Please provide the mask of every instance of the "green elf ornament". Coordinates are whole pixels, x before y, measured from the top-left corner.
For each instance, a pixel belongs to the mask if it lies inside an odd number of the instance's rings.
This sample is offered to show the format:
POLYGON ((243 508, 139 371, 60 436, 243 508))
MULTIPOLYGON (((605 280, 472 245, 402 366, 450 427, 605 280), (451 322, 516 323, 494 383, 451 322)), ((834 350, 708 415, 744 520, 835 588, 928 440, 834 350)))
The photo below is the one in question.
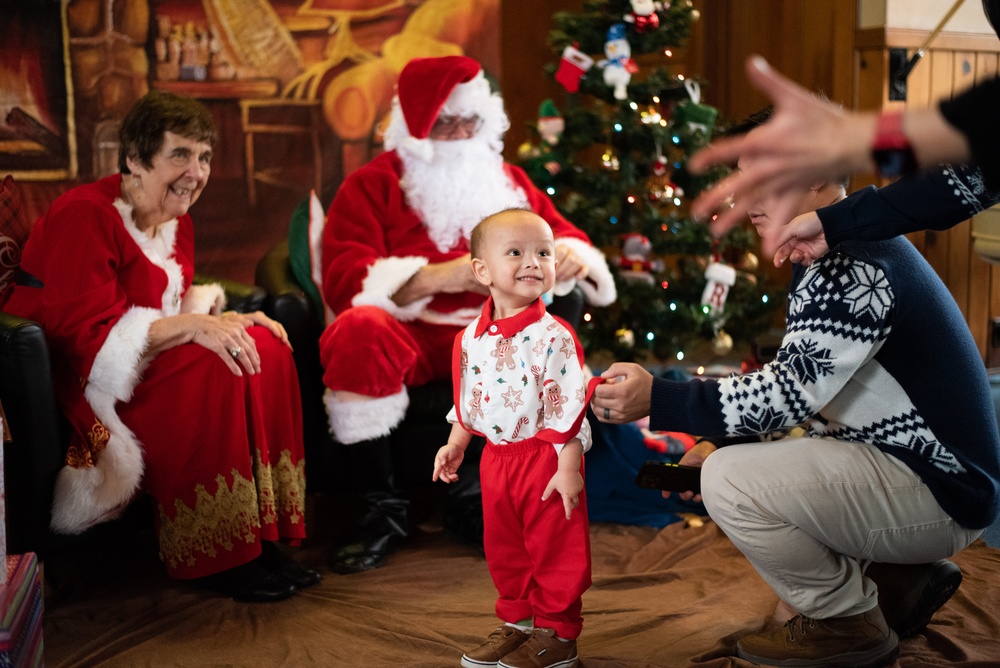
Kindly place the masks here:
POLYGON ((549 187, 553 185, 556 176, 562 171, 564 157, 557 147, 565 128, 565 120, 551 99, 546 99, 540 105, 538 122, 536 128, 540 138, 538 146, 527 143, 519 147, 518 154, 523 167, 535 183, 542 187, 549 187))
POLYGON ((673 113, 673 117, 677 126, 682 126, 692 133, 698 136, 702 145, 710 141, 718 113, 716 108, 701 103, 700 86, 697 81, 685 80, 684 85, 690 98, 677 104, 673 113))

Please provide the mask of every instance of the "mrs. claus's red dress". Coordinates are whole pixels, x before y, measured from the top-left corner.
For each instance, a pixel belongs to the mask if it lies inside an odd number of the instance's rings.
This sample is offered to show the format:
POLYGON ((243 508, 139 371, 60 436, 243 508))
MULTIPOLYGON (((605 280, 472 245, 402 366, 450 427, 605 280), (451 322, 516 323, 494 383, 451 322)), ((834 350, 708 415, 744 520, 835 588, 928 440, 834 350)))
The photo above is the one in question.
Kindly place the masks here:
POLYGON ((130 207, 119 198, 121 174, 72 189, 57 200, 33 228, 22 255, 21 269, 37 281, 21 280, 3 309, 42 324, 49 342, 58 401, 73 427, 72 442, 56 484, 52 525, 57 532, 76 533, 116 516, 142 489, 155 497, 160 553, 171 577, 198 578, 250 561, 260 553, 260 540, 303 539, 305 486, 300 400, 296 372, 289 349, 263 327, 250 327, 261 358, 261 374, 235 376, 216 353, 191 342, 145 358, 149 326, 158 319, 181 313, 220 313, 225 302, 219 285, 193 286, 193 223, 188 215, 159 225, 152 239, 134 226, 130 207))

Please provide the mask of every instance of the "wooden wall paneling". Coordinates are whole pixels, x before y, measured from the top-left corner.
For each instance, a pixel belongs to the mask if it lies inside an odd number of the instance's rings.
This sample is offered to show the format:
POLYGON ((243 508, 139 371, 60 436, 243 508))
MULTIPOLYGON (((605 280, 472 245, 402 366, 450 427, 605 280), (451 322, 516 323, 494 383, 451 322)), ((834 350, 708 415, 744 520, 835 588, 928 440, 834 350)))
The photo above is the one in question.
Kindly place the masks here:
MULTIPOLYGON (((984 357, 988 357, 991 346, 990 338, 992 334, 992 321, 1000 316, 1000 265, 993 263, 986 263, 986 270, 988 274, 988 281, 985 286, 988 290, 988 313, 982 328, 984 330, 985 348, 984 357)), ((1000 70, 1000 57, 996 54, 986 54, 980 53, 982 60, 979 70, 981 77, 986 78, 995 77, 1000 70)), ((978 286, 973 286, 975 290, 982 289, 978 286)))
POLYGON ((993 320, 1000 317, 1000 264, 993 263, 989 263, 990 276, 989 287, 989 318, 985 324, 987 335, 987 352, 984 358, 989 359, 989 353, 992 347, 990 339, 993 330, 992 325, 993 320))
POLYGON ((735 59, 732 55, 728 39, 729 9, 728 3, 717 0, 694 0, 694 7, 700 12, 700 18, 693 31, 688 57, 692 75, 697 73, 705 82, 703 90, 703 101, 719 109, 724 119, 728 117, 728 98, 726 70, 735 59))
POLYGON ((798 39, 783 40, 783 63, 795 80, 841 104, 850 104, 852 94, 853 35, 856 23, 856 3, 850 0, 822 0, 805 3, 792 1, 790 11, 795 15, 795 23, 785 28, 792 34, 798 35, 798 39))
MULTIPOLYGON (((971 222, 967 220, 948 230, 949 240, 948 265, 946 275, 942 277, 968 322, 969 316, 969 258, 971 251, 971 222)), ((970 324, 970 330, 974 328, 970 324)))
MULTIPOLYGON (((930 104, 936 104, 939 100, 951 98, 952 93, 952 85, 954 62, 954 52, 950 50, 931 50, 924 58, 930 78, 930 104)), ((947 275, 947 268, 949 253, 949 243, 950 235, 946 232, 929 231, 924 234, 924 242, 922 253, 938 274, 943 277, 947 275)))
MULTIPOLYGON (((966 221, 948 230, 949 240, 948 269, 943 277, 967 321, 969 317, 969 270, 971 247, 971 223, 966 221)), ((955 51, 952 71, 952 94, 962 91, 974 83, 976 54, 971 51, 955 51)), ((977 329, 970 324, 970 329, 977 329)))
MULTIPOLYGON (((904 106, 908 108, 926 108, 929 104, 931 97, 931 69, 925 57, 918 62, 907 79, 907 97, 905 102, 887 102, 883 105, 888 108, 895 106, 904 106)), ((933 234, 921 231, 906 235, 917 249, 924 255, 928 244, 934 244, 933 234)))
MULTIPOLYGON (((970 242, 967 279, 968 291, 968 322, 981 354, 985 357, 988 351, 988 340, 992 315, 990 308, 991 269, 989 263, 981 258, 973 249, 970 242)), ((994 78, 997 73, 998 56, 994 53, 977 52, 975 58, 974 76, 977 83, 994 78)))
POLYGON ((968 321, 970 328, 981 354, 985 357, 988 348, 989 322, 991 318, 990 306, 991 302, 991 273, 990 264, 979 256, 972 248, 970 242, 967 285, 968 285, 968 321))
POLYGON ((887 99, 888 55, 882 47, 868 48, 860 50, 858 56, 858 71, 856 77, 856 91, 854 103, 855 110, 880 110, 887 99))
POLYGON ((696 4, 702 14, 703 63, 702 72, 709 84, 705 100, 718 108, 724 119, 738 120, 768 104, 769 100, 748 83, 745 73, 745 60, 753 54, 762 55, 778 70, 809 89, 821 91, 837 102, 849 103, 853 84, 851 67, 856 10, 854 0, 816 0, 806 3, 796 0, 715 0, 696 4))
POLYGON ((725 106, 719 110, 730 120, 737 121, 767 105, 769 101, 765 96, 750 85, 745 74, 745 61, 750 55, 759 54, 777 67, 780 60, 781 26, 774 21, 774 16, 783 17, 785 1, 779 0, 765 7, 751 0, 735 0, 729 3, 729 13, 725 36, 727 47, 727 60, 724 73, 727 92, 725 106))
POLYGON ((953 80, 952 87, 953 95, 963 91, 974 84, 976 77, 976 52, 972 51, 960 51, 956 50, 954 53, 953 72, 953 80))

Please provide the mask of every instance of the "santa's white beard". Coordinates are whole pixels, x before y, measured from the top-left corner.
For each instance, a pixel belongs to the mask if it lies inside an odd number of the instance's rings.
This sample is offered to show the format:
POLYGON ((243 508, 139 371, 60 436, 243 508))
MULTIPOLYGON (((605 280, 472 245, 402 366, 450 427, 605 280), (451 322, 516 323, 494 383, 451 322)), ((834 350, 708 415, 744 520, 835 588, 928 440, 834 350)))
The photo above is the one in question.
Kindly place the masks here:
POLYGON ((487 216, 507 208, 527 206, 527 197, 521 189, 514 186, 503 170, 503 158, 485 137, 478 135, 470 139, 447 141, 433 141, 433 157, 429 162, 404 150, 398 152, 405 168, 401 185, 409 204, 423 221, 432 240, 442 253, 453 248, 460 238, 468 239, 474 226, 487 216))

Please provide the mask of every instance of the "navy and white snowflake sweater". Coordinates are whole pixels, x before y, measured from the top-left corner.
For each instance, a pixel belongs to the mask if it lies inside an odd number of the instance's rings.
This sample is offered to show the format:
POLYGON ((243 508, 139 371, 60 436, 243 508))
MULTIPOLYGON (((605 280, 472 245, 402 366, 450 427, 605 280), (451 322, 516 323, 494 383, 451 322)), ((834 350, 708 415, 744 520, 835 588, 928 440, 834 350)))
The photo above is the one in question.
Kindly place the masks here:
POLYGON ((928 486, 943 509, 961 525, 972 529, 990 526, 1000 511, 1000 436, 984 364, 956 303, 931 267, 905 238, 873 242, 845 242, 806 268, 796 266, 788 301, 786 334, 775 360, 758 371, 721 380, 672 381, 656 377, 651 394, 650 429, 679 431, 713 437, 768 434, 803 425, 810 435, 872 444, 908 464, 928 486))
POLYGON ((899 180, 881 188, 871 186, 857 191, 836 203, 816 210, 824 230, 827 244, 831 248, 846 240, 882 240, 920 230, 945 230, 973 216, 1000 201, 1000 191, 989 191, 980 168, 965 166, 940 165, 911 177, 899 180))

